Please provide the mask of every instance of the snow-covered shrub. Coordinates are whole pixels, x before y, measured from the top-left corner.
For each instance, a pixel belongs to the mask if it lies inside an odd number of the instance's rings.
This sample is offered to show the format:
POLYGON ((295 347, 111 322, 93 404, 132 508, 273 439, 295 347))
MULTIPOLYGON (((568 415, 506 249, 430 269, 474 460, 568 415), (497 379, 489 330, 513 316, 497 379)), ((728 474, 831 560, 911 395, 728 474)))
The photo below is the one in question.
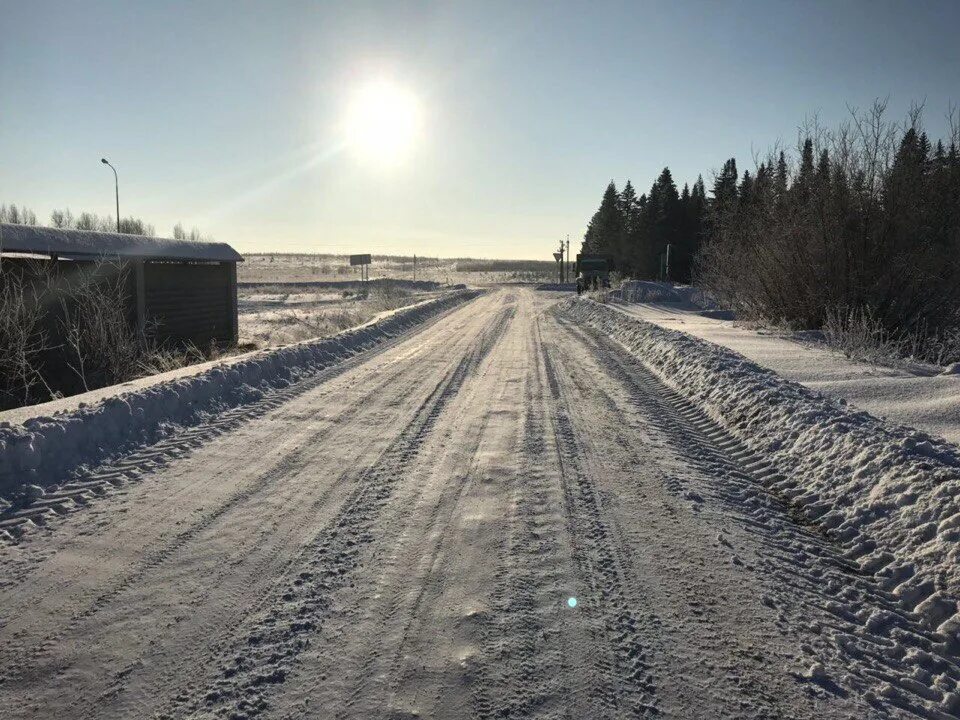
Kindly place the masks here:
POLYGON ((946 142, 931 142, 921 127, 919 109, 911 113, 904 125, 886 119, 884 101, 865 113, 854 111, 850 122, 831 131, 812 123, 801 130, 796 154, 770 153, 756 169, 739 175, 734 158, 727 161, 714 184, 709 233, 696 260, 696 281, 744 320, 774 321, 802 331, 820 329, 829 321, 840 342, 882 353, 899 352, 928 359, 955 352, 947 361, 960 359, 960 347, 948 341, 960 331, 960 139, 960 124, 955 115, 946 142))
POLYGON ((45 267, 38 263, 27 264, 17 271, 13 271, 8 261, 6 269, 0 264, 0 409, 28 403, 39 397, 38 391, 48 399, 51 393, 45 385, 41 370, 43 353, 47 350, 48 334, 42 323, 44 314, 44 297, 50 287, 51 279, 45 267))

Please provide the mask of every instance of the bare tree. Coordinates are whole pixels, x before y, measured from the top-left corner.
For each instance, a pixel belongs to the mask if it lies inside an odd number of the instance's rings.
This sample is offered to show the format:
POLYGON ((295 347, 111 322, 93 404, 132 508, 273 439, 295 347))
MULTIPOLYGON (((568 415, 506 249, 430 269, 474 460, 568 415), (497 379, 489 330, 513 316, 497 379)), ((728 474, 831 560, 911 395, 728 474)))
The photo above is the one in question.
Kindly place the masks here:
POLYGON ((120 262, 102 261, 79 271, 71 280, 69 291, 60 299, 63 313, 61 333, 64 338, 68 365, 86 390, 127 380, 137 376, 140 362, 149 351, 147 339, 133 328, 127 315, 129 270, 120 262))
POLYGON ((46 399, 55 396, 42 375, 40 364, 42 355, 47 348, 48 336, 42 325, 45 295, 51 284, 49 273, 38 264, 29 266, 24 273, 7 271, 0 278, 0 407, 10 407, 31 403, 38 388, 43 388, 46 399))
POLYGON ((16 204, 10 204, 9 206, 5 205, 0 205, 0 222, 5 222, 10 224, 37 225, 37 216, 33 211, 23 206, 18 208, 16 204))
POLYGON ((193 242, 211 242, 214 238, 204 236, 199 229, 195 226, 188 232, 184 229, 184 226, 179 221, 173 228, 173 238, 179 240, 185 240, 193 242))
POLYGON ((76 222, 71 211, 68 208, 63 210, 54 210, 51 214, 51 226, 57 228, 65 229, 74 228, 76 222))

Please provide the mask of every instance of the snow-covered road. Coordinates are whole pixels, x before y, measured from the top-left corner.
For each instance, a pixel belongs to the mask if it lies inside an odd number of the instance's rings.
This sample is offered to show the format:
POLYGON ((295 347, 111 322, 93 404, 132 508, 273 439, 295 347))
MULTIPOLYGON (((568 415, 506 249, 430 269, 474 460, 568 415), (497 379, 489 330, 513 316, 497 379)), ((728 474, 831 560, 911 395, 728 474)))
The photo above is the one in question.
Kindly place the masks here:
POLYGON ((602 332, 555 311, 558 295, 509 286, 455 308, 403 336, 278 392, 283 401, 238 408, 216 428, 190 427, 105 472, 79 506, 0 549, 0 714, 5 718, 549 718, 839 718, 960 717, 960 669, 953 645, 764 489, 765 463, 602 332))

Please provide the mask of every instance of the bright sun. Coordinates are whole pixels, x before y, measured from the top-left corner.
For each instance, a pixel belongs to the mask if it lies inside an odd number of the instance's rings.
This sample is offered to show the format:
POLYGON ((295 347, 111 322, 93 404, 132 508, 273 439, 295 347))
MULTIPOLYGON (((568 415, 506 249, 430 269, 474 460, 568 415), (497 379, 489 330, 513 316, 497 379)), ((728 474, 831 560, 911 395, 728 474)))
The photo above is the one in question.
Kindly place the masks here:
POLYGON ((405 158, 416 140, 421 124, 420 107, 416 97, 406 89, 387 81, 369 82, 357 90, 348 105, 345 121, 345 130, 349 146, 364 160, 381 167, 396 165, 405 158))

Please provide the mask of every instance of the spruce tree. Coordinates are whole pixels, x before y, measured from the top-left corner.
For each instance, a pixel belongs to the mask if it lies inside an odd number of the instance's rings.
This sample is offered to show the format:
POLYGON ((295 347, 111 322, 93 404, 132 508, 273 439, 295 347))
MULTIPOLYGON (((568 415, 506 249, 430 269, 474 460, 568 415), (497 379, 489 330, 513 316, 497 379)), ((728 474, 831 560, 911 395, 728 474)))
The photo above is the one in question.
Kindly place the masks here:
POLYGON ((586 231, 582 248, 583 253, 600 254, 612 254, 621 242, 622 235, 624 228, 624 220, 620 196, 612 179, 605 191, 599 208, 591 220, 586 231))
POLYGON ((737 202, 739 178, 735 158, 731 158, 724 163, 721 173, 716 177, 713 189, 712 212, 717 222, 734 210, 737 202))
POLYGON ((774 192, 777 202, 781 205, 785 203, 787 198, 788 182, 788 168, 784 153, 781 149, 777 162, 776 170, 774 176, 774 192))
POLYGON ((754 186, 754 182, 750 174, 749 170, 745 170, 738 191, 739 198, 742 205, 748 205, 752 202, 754 186))
POLYGON ((800 178, 807 178, 811 177, 814 171, 814 156, 812 139, 806 138, 804 142, 801 155, 800 178))
POLYGON ((646 196, 637 197, 632 183, 628 180, 620 196, 621 206, 624 219, 624 226, 622 236, 622 243, 615 258, 615 267, 624 274, 631 275, 636 274, 635 259, 638 253, 638 248, 642 243, 643 209, 646 203, 646 196))

